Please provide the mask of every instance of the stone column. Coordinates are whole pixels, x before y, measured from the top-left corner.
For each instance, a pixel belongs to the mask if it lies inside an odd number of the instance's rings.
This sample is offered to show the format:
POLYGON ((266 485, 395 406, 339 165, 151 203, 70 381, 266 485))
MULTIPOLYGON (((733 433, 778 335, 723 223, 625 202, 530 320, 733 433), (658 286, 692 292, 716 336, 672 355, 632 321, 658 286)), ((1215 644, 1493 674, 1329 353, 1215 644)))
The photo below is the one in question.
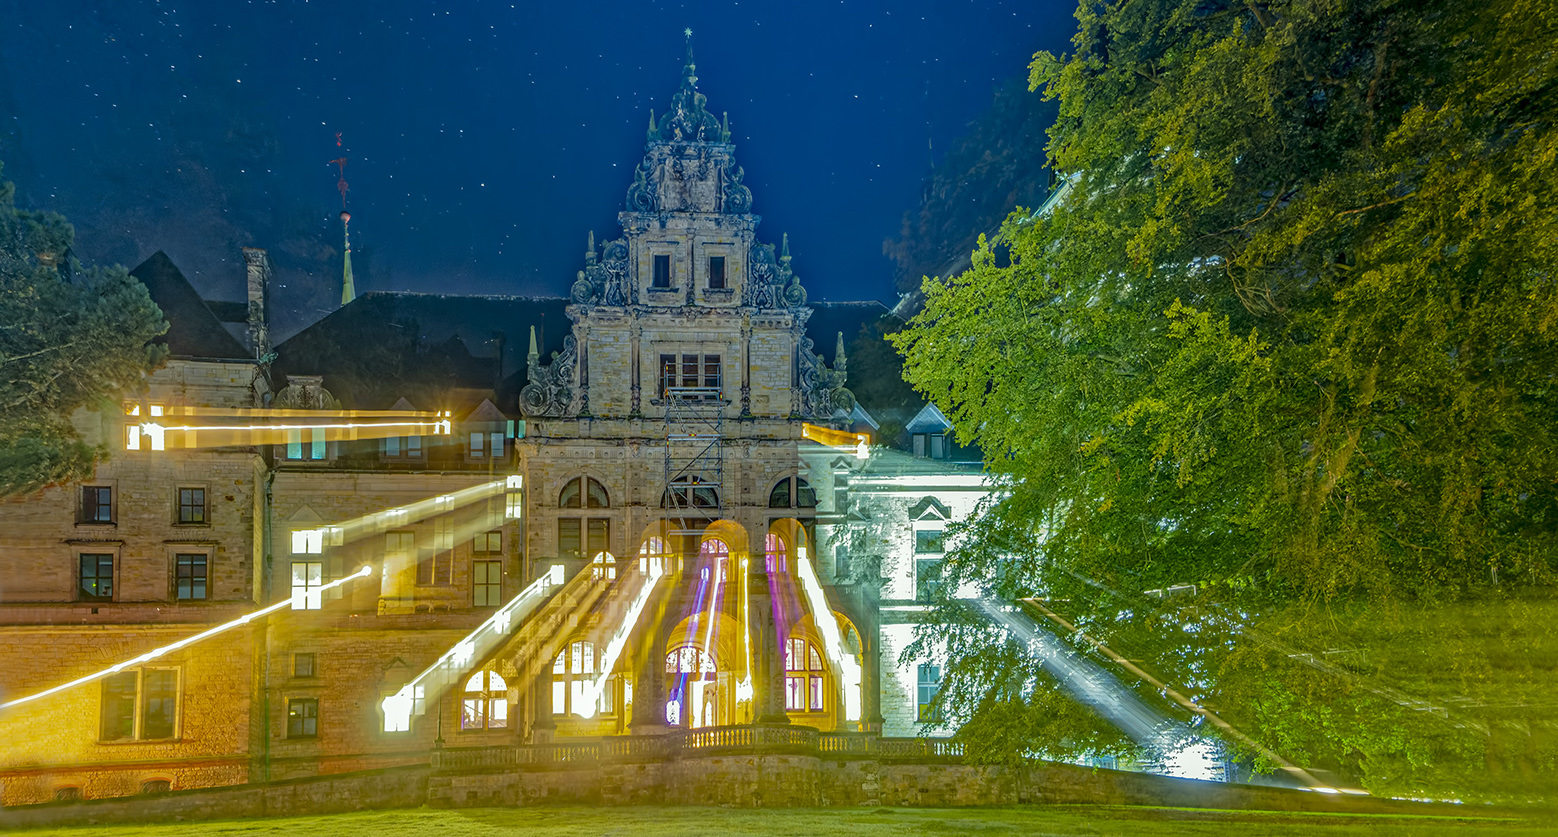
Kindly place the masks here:
POLYGON ((588 358, 589 328, 586 320, 578 325, 578 374, 580 397, 580 416, 587 416, 591 415, 589 401, 589 365, 588 358))
POLYGON ((779 635, 769 583, 769 576, 761 560, 749 563, 750 572, 748 590, 753 653, 754 722, 768 724, 789 724, 784 701, 785 675, 782 644, 786 638, 779 635))
POLYGON ((548 662, 542 666, 542 671, 535 675, 533 682, 533 698, 531 702, 534 708, 534 717, 532 723, 532 744, 539 745, 551 743, 555 735, 556 727, 553 713, 552 694, 552 679, 551 666, 548 662))
MULTIPOLYGON (((656 735, 665 733, 668 728, 665 715, 666 690, 665 675, 665 648, 671 620, 665 619, 665 613, 671 610, 672 595, 665 594, 648 603, 656 614, 633 644, 640 651, 634 676, 634 695, 629 730, 632 735, 656 735)), ((670 578, 661 583, 670 584, 670 578)))
POLYGON ((885 720, 881 714, 881 677, 880 582, 875 580, 863 580, 856 585, 860 619, 857 623, 863 648, 862 679, 862 709, 860 727, 862 732, 880 734, 885 720))
POLYGON ((742 319, 741 332, 741 366, 742 372, 740 406, 740 417, 751 417, 750 404, 751 384, 750 386, 752 328, 750 315, 744 314, 742 319))
POLYGON ((641 413, 641 377, 642 373, 641 340, 642 327, 637 317, 634 315, 630 329, 631 338, 630 381, 631 392, 630 417, 639 417, 641 413))

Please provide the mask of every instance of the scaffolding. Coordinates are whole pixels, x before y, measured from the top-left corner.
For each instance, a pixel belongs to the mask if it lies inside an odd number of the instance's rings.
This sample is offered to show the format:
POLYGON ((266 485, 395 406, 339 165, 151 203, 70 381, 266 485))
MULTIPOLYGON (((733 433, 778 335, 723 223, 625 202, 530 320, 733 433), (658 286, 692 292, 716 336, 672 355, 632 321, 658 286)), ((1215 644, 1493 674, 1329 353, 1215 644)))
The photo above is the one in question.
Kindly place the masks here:
POLYGON ((670 387, 665 390, 665 453, 663 503, 666 518, 673 527, 668 534, 682 542, 675 551, 685 554, 697 551, 697 541, 693 541, 690 549, 685 545, 688 539, 703 535, 704 527, 724 516, 723 423, 725 409, 728 404, 717 387, 670 387))

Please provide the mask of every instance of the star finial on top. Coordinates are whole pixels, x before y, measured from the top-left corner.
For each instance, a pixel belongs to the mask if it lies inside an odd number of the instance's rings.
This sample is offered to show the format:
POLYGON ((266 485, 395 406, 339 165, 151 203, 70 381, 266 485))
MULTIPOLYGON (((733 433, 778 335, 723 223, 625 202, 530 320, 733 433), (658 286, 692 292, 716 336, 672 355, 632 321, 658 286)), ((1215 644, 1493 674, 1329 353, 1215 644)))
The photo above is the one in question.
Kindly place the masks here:
POLYGON ((692 38, 693 31, 690 27, 684 29, 684 35, 690 40, 691 36, 692 38))

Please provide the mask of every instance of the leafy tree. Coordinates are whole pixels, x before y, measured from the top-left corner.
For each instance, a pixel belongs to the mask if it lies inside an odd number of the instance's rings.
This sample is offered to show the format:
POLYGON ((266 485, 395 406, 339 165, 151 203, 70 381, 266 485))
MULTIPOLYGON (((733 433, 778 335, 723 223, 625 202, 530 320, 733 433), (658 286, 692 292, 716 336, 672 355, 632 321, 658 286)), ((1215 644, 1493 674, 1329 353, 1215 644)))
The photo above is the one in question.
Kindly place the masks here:
MULTIPOLYGON (((973 253, 973 267, 952 281, 925 283, 926 308, 895 341, 906 357, 906 377, 955 420, 960 440, 977 442, 1010 492, 967 532, 947 563, 952 580, 979 579, 1006 595, 1064 595, 1081 620, 1119 610, 1141 614, 1140 591, 1193 582, 1204 596, 1245 615, 1293 604, 1321 623, 1346 602, 1441 602, 1551 584, 1558 569, 1558 276, 1558 6, 1551 0, 1499 0, 1478 4, 1376 0, 1139 0, 1115 4, 1082 3, 1072 56, 1036 55, 1030 82, 1060 103, 1049 156, 1067 184, 1044 214, 1019 211, 973 253)), ((1344 750, 1366 731, 1341 725, 1334 745, 1344 750)), ((953 653, 991 653, 989 644, 967 643, 953 653)), ((1365 747, 1383 764, 1388 746, 1365 747)), ((1320 744, 1292 735, 1300 750, 1320 744)))
POLYGON ((75 231, 61 215, 52 212, 19 210, 14 205, 14 184, 0 181, 0 496, 26 494, 52 484, 87 478, 109 449, 89 445, 71 419, 82 408, 107 408, 107 403, 140 384, 145 375, 160 365, 167 349, 149 342, 168 328, 145 288, 121 267, 81 270, 69 253, 75 231))

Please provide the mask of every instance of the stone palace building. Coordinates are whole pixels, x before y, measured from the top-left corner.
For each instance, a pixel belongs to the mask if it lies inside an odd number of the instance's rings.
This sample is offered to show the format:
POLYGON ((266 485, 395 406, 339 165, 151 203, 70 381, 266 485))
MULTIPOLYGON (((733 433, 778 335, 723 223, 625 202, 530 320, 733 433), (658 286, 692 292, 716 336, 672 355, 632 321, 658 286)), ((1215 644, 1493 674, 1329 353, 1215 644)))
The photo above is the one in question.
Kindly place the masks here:
POLYGON ((689 59, 670 108, 652 122, 615 240, 588 243, 568 299, 366 293, 273 349, 267 333, 267 253, 248 249, 245 303, 204 301, 161 252, 134 270, 169 317, 171 360, 118 412, 76 417, 88 440, 115 449, 92 480, 0 504, 0 804, 99 798, 429 763, 510 764, 526 746, 653 740, 707 730, 710 742, 761 733, 784 743, 932 736, 939 662, 903 656, 942 552, 943 531, 991 490, 977 463, 959 462, 945 417, 930 406, 908 420, 902 450, 876 440, 873 407, 850 394, 845 341, 889 313, 878 303, 810 304, 787 247, 763 242, 727 124, 708 110, 689 59))

